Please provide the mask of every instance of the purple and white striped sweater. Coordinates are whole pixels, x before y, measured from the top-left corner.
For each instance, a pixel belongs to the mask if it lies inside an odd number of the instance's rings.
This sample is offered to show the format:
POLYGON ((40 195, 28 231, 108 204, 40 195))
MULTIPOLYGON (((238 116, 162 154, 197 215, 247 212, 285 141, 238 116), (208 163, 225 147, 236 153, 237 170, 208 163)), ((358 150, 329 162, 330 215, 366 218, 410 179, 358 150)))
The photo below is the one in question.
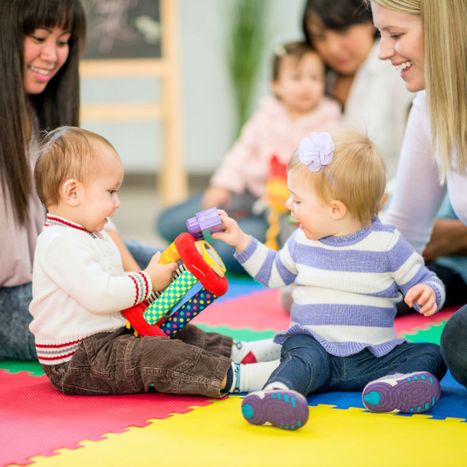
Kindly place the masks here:
POLYGON ((438 310, 443 305, 445 296, 444 286, 437 276, 424 266, 423 260, 393 226, 384 225, 376 217, 372 223, 354 234, 342 237, 330 236, 317 241, 307 239, 302 229, 297 229, 280 251, 271 250, 253 238, 245 250, 235 256, 253 278, 270 287, 281 287, 295 282, 296 287, 293 293, 294 302, 291 314, 292 321, 289 329, 276 335, 275 341, 282 344, 288 336, 305 333, 312 334, 331 355, 348 356, 367 348, 376 356, 385 355, 405 340, 397 338, 394 327, 395 305, 412 286, 419 283, 429 284, 435 292, 438 310))

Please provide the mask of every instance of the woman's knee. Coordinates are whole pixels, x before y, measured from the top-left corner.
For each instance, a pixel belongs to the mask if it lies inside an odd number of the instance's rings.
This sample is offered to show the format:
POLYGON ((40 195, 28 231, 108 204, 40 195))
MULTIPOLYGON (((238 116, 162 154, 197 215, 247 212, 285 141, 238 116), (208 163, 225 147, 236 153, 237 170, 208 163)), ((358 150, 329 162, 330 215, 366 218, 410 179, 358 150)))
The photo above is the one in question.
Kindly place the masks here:
POLYGON ((443 359, 441 354, 440 347, 436 344, 426 344, 424 351, 424 356, 428 361, 429 370, 440 380, 443 378, 447 370, 446 365, 443 359))
POLYGON ((197 193, 185 201, 174 206, 165 209, 157 217, 155 225, 156 231, 166 240, 170 242, 178 235, 186 230, 186 222, 188 218, 193 217, 196 213, 202 209, 201 200, 202 202, 202 193, 197 193))
POLYGON ((455 379, 465 386, 467 386, 467 341, 466 337, 467 333, 467 305, 465 305, 452 316, 445 325, 440 341, 441 353, 443 358, 455 379))
POLYGON ((10 358, 22 360, 32 360, 37 358, 36 354, 34 338, 29 329, 29 325, 32 319, 29 309, 29 305, 32 299, 32 285, 29 283, 20 286, 0 288, 0 340, 2 343, 0 350, 0 358, 10 358))

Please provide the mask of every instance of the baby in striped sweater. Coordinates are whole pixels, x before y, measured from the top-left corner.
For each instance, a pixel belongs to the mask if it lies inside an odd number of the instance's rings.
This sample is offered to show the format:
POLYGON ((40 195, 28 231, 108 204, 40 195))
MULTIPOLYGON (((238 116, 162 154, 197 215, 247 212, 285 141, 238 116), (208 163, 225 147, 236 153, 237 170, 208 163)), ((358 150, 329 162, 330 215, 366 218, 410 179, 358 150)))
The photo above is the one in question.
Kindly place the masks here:
POLYGON ((346 391, 363 390, 362 398, 366 409, 375 412, 399 411, 409 413, 423 412, 431 408, 440 396, 439 379, 444 376, 446 369, 437 344, 409 343, 397 336, 394 327, 395 305, 403 294, 406 304, 416 307, 423 316, 433 315, 443 306, 445 293, 443 283, 424 266, 423 260, 393 226, 382 224, 377 216, 386 181, 384 161, 369 138, 352 130, 339 129, 332 132, 313 133, 303 139, 288 166, 288 185, 290 196, 286 205, 300 225, 280 251, 271 250, 241 230, 236 222, 221 210, 225 231, 214 236, 236 248, 236 258, 255 279, 270 287, 281 287, 295 282, 290 328, 276 335, 275 342, 282 345, 281 362, 261 391, 248 394, 242 402, 242 413, 248 422, 261 425, 267 423, 286 429, 298 429, 308 420, 307 395, 316 392, 341 390, 346 391))

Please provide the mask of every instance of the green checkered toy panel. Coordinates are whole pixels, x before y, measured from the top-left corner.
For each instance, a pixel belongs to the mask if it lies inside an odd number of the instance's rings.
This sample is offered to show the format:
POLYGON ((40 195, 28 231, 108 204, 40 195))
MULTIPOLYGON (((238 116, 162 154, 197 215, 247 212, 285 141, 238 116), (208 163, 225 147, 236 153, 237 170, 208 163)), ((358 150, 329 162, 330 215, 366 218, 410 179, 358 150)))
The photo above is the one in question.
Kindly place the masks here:
POLYGON ((186 294, 193 286, 198 281, 192 273, 186 270, 166 288, 158 298, 147 307, 144 313, 144 319, 151 325, 156 323, 174 307, 186 294))

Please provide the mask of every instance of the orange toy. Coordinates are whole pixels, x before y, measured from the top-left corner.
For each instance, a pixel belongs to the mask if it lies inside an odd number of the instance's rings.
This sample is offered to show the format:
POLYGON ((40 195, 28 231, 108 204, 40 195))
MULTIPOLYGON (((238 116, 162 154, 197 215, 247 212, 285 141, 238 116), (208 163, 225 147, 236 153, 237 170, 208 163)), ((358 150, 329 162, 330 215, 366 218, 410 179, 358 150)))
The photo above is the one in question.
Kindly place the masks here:
POLYGON ((269 227, 266 233, 266 239, 265 244, 270 248, 277 250, 279 249, 278 236, 280 232, 280 219, 282 215, 286 214, 288 210, 285 205, 289 196, 289 192, 287 186, 287 165, 281 163, 276 155, 273 155, 270 162, 269 177, 266 186, 266 199, 269 210, 268 219, 269 227))

